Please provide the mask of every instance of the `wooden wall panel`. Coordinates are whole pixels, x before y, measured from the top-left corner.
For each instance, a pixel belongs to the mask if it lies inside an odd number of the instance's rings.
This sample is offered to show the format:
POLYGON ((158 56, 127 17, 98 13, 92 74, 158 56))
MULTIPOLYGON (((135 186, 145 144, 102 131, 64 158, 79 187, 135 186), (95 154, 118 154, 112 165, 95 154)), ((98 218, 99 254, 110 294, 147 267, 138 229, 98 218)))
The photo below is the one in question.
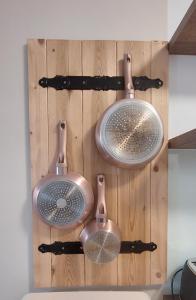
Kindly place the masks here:
MULTIPOLYGON (((48 171, 48 123, 47 100, 47 90, 42 88, 38 84, 38 80, 47 74, 46 53, 46 40, 28 40, 28 65, 29 87, 29 131, 30 137, 31 159, 31 173, 32 189, 41 178, 47 175, 48 171)), ((48 287, 51 283, 51 253, 43 256, 37 249, 40 243, 50 243, 50 227, 46 225, 42 222, 33 210, 33 247, 34 281, 34 285, 37 287, 48 287)))
MULTIPOLYGON (((68 171, 74 171, 83 174, 83 155, 82 122, 82 91, 57 91, 53 89, 48 89, 48 113, 49 135, 49 161, 55 163, 57 146, 57 125, 60 120, 67 120, 67 155, 68 171)), ((75 75, 82 75, 81 46, 81 41, 65 41, 47 40, 47 57, 48 77, 52 77, 57 74, 66 75, 70 74, 75 75)), ((51 283, 52 287, 75 286, 79 286, 84 285, 84 255, 67 255, 65 256, 52 256, 51 269, 52 267, 52 274, 51 283)), ((78 240, 78 237, 81 230, 81 226, 76 229, 68 233, 63 230, 51 228, 51 242, 58 241, 73 241, 78 240)), ((52 164, 53 171, 54 173, 54 164, 52 164)))
POLYGON ((158 246, 158 250, 151 254, 151 282, 154 284, 161 284, 166 280, 167 262, 167 216, 168 204, 167 206, 168 198, 168 104, 167 100, 168 82, 168 71, 166 66, 168 66, 168 57, 167 42, 152 42, 151 78, 155 78, 159 77, 163 80, 164 84, 162 88, 158 90, 153 89, 151 92, 152 94, 152 104, 160 114, 162 118, 164 126, 164 143, 160 153, 151 163, 151 240, 155 242, 158 246))
MULTIPOLYGON (((94 135, 96 122, 107 107, 115 101, 116 97, 116 92, 114 91, 103 92, 95 91, 83 91, 83 129, 84 151, 84 176, 90 181, 94 188, 94 192, 96 196, 96 173, 104 173, 106 177, 106 202, 108 213, 108 217, 117 222, 117 188, 116 190, 117 183, 116 168, 110 165, 101 157, 96 148, 94 135)), ((84 41, 82 50, 83 68, 83 76, 107 75, 111 76, 116 73, 116 43, 113 41, 84 41)), ((86 258, 85 259, 85 273, 86 285, 112 285, 117 285, 117 259, 110 263, 103 265, 95 265, 86 258)))
POLYGON ((35 283, 36 287, 103 286, 120 286, 158 284, 164 282, 166 273, 167 219, 167 74, 168 68, 166 42, 93 41, 31 40, 29 44, 29 89, 31 145, 32 177, 32 187, 43 176, 54 170, 57 146, 57 124, 60 119, 66 119, 68 126, 68 142, 67 146, 68 170, 79 172, 87 178, 93 187, 96 200, 96 173, 102 173, 106 174, 106 200, 109 218, 118 223, 121 230, 123 240, 141 240, 145 242, 153 241, 158 244, 158 249, 152 253, 146 252, 140 255, 132 254, 121 254, 111 263, 104 265, 96 265, 92 263, 83 255, 65 255, 58 256, 47 254, 39 254, 37 248, 39 244, 57 241, 77 241, 82 227, 70 232, 66 232, 51 228, 43 223, 34 215, 33 231, 34 241, 35 283), (152 163, 141 169, 135 170, 123 170, 110 165, 99 155, 95 145, 94 134, 96 122, 106 108, 117 100, 124 97, 124 92, 106 91, 57 91, 51 88, 45 89, 39 87, 38 81, 42 76, 52 77, 56 75, 107 75, 111 76, 122 75, 123 57, 125 52, 130 52, 133 57, 133 72, 135 76, 144 75, 154 78, 161 78, 164 82, 164 86, 158 90, 154 89, 144 92, 136 91, 136 97, 151 102, 161 114, 164 123, 165 141, 161 154, 152 163))
MULTIPOLYGON (((118 222, 121 229, 123 240, 136 240, 140 239, 146 242, 150 241, 150 166, 149 164, 144 168, 132 171, 121 169, 118 170, 118 222)), ((150 252, 146 252, 139 255, 132 254, 128 255, 119 255, 118 262, 118 281, 119 285, 127 285, 150 284, 150 252)), ((143 74, 150 77, 151 47, 151 42, 117 42, 117 75, 123 75, 123 59, 124 53, 131 53, 133 60, 132 71, 135 76, 143 74)), ((144 100, 151 102, 151 95, 150 90, 145 92, 135 91, 135 97, 144 100)), ((124 98, 124 92, 118 92, 118 99, 124 98)))

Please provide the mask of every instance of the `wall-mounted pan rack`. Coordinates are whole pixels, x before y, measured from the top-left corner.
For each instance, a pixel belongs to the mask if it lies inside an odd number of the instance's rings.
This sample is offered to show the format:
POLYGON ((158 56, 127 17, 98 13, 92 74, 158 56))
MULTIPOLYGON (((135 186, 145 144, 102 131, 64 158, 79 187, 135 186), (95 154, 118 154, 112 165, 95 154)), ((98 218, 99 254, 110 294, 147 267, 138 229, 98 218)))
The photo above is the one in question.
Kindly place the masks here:
POLYGON ((168 57, 167 42, 161 41, 82 41, 32 39, 28 43, 29 97, 29 124, 31 159, 32 190, 41 178, 46 176, 51 169, 51 165, 55 158, 57 141, 57 125, 60 120, 66 120, 68 128, 67 149, 68 171, 79 172, 92 184, 96 198, 96 175, 104 173, 107 182, 106 197, 108 218, 117 223, 120 229, 122 241, 131 241, 140 240, 146 243, 153 242, 158 246, 155 251, 145 251, 140 254, 134 253, 120 253, 114 261, 100 266, 91 262, 82 254, 74 254, 54 255, 50 253, 41 253, 37 248, 42 244, 52 244, 56 241, 72 242, 79 241, 79 236, 84 224, 69 233, 44 224, 33 211, 33 245, 34 267, 34 282, 36 287, 57 287, 120 286, 162 284, 166 278, 167 254, 167 215, 168 145, 167 130, 168 116, 167 93, 168 57), (133 73, 135 77, 144 76, 154 79, 159 78, 164 82, 163 86, 142 91, 136 90, 136 98, 144 100, 151 103, 159 113, 163 121, 164 131, 164 141, 163 146, 158 156, 143 168, 135 170, 121 169, 111 165, 100 156, 95 144, 95 125, 107 107, 124 96, 124 91, 118 90, 99 91, 95 90, 57 90, 53 88, 44 88, 39 85, 40 78, 53 78, 57 75, 68 76, 108 76, 123 77, 123 58, 125 53, 131 53, 133 60, 133 73))

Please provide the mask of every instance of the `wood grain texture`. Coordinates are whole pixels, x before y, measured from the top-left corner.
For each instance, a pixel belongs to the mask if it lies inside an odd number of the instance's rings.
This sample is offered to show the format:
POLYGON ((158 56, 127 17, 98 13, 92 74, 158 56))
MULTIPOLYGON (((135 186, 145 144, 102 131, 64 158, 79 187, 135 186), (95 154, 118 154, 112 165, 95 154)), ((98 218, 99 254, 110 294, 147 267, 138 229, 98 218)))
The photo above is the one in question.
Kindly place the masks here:
POLYGON ((108 213, 108 217, 119 225, 123 240, 141 240, 145 242, 151 241, 157 243, 158 248, 154 253, 145 252, 139 255, 135 254, 120 254, 117 259, 106 265, 96 265, 92 263, 83 255, 64 255, 58 256, 47 254, 39 254, 37 248, 39 244, 57 241, 74 241, 79 239, 81 227, 71 232, 50 228, 34 216, 33 234, 34 238, 35 275, 37 287, 106 286, 121 286, 159 284, 165 280, 166 273, 167 231, 167 88, 168 56, 166 43, 161 42, 95 41, 32 40, 29 44, 29 73, 30 115, 32 175, 32 185, 34 186, 41 177, 46 175, 48 171, 53 172, 57 149, 57 125, 60 119, 66 119, 68 126, 68 140, 67 147, 68 169, 83 174, 92 185, 95 193, 95 200, 97 195, 96 186, 96 174, 104 173, 106 177, 106 201, 108 213), (38 86, 38 81, 42 76, 51 77, 58 75, 82 75, 86 76, 105 75, 113 76, 122 75, 123 57, 125 52, 131 52, 133 59, 133 76, 145 75, 152 78, 161 78, 165 85, 159 90, 154 89, 144 92, 136 91, 136 98, 151 102, 160 113, 164 122, 165 138, 164 146, 159 156, 150 164, 140 169, 130 170, 119 169, 106 162, 97 151, 94 137, 96 122, 108 106, 124 96, 123 91, 57 91, 51 88, 45 89, 38 86))
POLYGON ((196 55, 196 29, 195 31, 196 25, 196 0, 193 0, 191 5, 185 15, 174 34, 169 43, 169 52, 170 54, 187 55, 196 55))
MULTIPOLYGON (((82 127, 82 91, 57 91, 53 89, 48 89, 48 111, 49 133, 49 161, 54 173, 54 167, 57 151, 57 125, 60 120, 67 120, 67 154, 68 172, 71 171, 78 172, 83 175, 83 150, 82 127)), ((81 41, 69 41, 47 40, 47 59, 48 77, 52 77, 57 74, 64 75, 82 75, 81 46, 81 41)), ((65 256, 52 256, 51 268, 52 270, 52 278, 51 283, 52 287, 75 286, 79 286, 84 285, 84 255, 67 255, 65 256)), ((58 241, 76 241, 82 228, 79 227, 73 231, 69 232, 52 228, 51 231, 51 242, 58 241)))
POLYGON ((175 137, 169 140, 168 145, 169 148, 172 149, 196 149, 196 128, 185 133, 175 137))
MULTIPOLYGON (((123 240, 135 240, 140 239, 145 242, 150 241, 150 165, 145 166, 147 167, 137 170, 132 170, 134 171, 119 169, 118 172, 118 222, 121 229, 123 240)), ((150 284, 150 254, 147 252, 140 255, 131 254, 129 255, 119 255, 118 262, 118 285, 141 285, 150 284)), ((117 61, 118 65, 117 70, 117 75, 123 75, 123 59, 124 53, 130 53, 132 56, 132 63, 133 61, 132 71, 135 77, 136 75, 143 74, 150 77, 151 44, 151 42, 117 42, 117 61)), ((135 96, 136 98, 145 100, 151 102, 151 96, 150 89, 144 93, 140 91, 136 91, 135 96)), ((118 99, 124 98, 123 92, 118 92, 118 99)))
MULTIPOLYGON (((106 202, 109 219, 110 217, 115 223, 117 220, 117 188, 116 190, 117 183, 116 168, 108 164, 99 154, 95 144, 95 126, 97 121, 105 109, 116 100, 116 92, 114 91, 101 92, 97 91, 83 91, 83 130, 84 152, 84 174, 88 181, 90 181, 93 186, 95 195, 97 195, 96 182, 96 174, 100 173, 104 173, 106 178, 106 202)), ((83 68, 83 76, 107 75, 111 76, 116 74, 116 43, 113 41, 84 41, 82 50, 83 68)), ((85 275, 86 285, 117 285, 117 259, 110 263, 103 265, 95 265, 86 258, 85 259, 85 275)))
POLYGON ((164 84, 160 90, 152 89, 152 104, 159 113, 162 119, 164 128, 164 142, 161 150, 158 156, 151 162, 151 240, 157 244, 158 248, 155 252, 151 253, 151 284, 161 284, 165 282, 166 278, 167 254, 167 231, 168 187, 168 116, 168 105, 167 101, 168 81, 168 74, 167 70, 168 62, 167 42, 156 42, 156 41, 152 43, 151 77, 155 78, 159 77, 163 80, 164 84))
MULTIPOLYGON (((38 81, 41 77, 46 76, 47 72, 46 57, 46 40, 28 40, 28 66, 29 86, 29 123, 30 137, 31 159, 31 172, 32 188, 34 188, 38 181, 48 173, 48 122, 47 99, 47 91, 39 86, 38 81)), ((42 255, 37 249, 41 243, 50 243, 50 227, 46 225, 42 222, 33 210, 33 246, 34 278, 34 287, 46 287, 50 286, 51 280, 51 254, 42 255)))

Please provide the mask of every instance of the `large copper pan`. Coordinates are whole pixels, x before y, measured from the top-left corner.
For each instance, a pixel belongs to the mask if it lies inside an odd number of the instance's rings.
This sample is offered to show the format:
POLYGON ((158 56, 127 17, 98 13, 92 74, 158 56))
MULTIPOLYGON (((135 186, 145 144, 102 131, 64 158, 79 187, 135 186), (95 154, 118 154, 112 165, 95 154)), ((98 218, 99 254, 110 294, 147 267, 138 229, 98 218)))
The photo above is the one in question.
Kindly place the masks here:
POLYGON ((164 137, 162 121, 158 113, 150 103, 139 99, 134 99, 134 89, 132 80, 131 67, 132 62, 130 54, 126 54, 124 58, 124 69, 125 91, 125 98, 118 101, 108 107, 99 120, 96 126, 96 131, 95 136, 97 147, 102 156, 112 164, 124 168, 130 168, 143 166, 152 160, 159 152, 162 146, 164 137))

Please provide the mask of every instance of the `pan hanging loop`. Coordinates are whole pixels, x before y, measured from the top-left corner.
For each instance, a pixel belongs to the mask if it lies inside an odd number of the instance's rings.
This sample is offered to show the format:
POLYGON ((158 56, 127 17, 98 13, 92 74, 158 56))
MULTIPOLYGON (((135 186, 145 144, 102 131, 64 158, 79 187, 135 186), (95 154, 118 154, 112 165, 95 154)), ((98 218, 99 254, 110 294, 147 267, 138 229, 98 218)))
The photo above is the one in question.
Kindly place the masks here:
POLYGON ((60 120, 58 126, 58 136, 59 150, 58 157, 56 165, 56 175, 65 175, 67 172, 67 161, 65 153, 66 153, 67 134, 67 125, 65 120, 60 120))
POLYGON ((133 82, 132 77, 132 56, 129 54, 125 54, 124 57, 124 73, 125 91, 125 95, 127 99, 133 99, 135 95, 133 82))

